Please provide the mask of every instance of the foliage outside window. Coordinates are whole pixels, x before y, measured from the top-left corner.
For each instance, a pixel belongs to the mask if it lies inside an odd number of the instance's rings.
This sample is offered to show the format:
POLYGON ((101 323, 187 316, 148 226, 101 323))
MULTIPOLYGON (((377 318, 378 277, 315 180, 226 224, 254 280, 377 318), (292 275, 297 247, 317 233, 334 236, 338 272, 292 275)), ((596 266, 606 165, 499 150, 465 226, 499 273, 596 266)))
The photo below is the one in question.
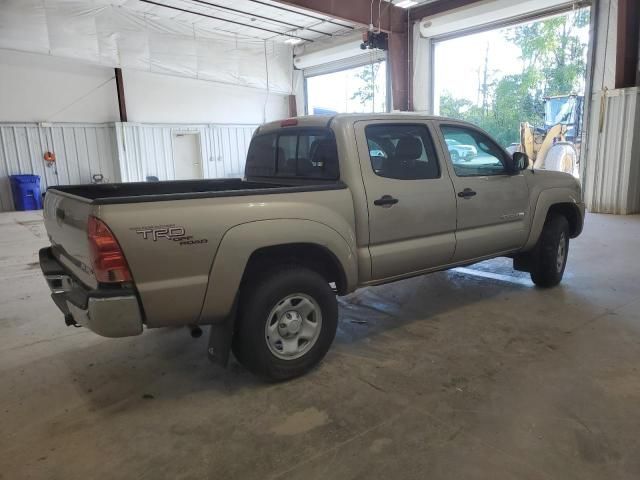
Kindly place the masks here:
POLYGON ((386 97, 387 86, 386 75, 386 61, 380 61, 361 66, 327 74, 313 76, 306 79, 307 99, 307 114, 363 113, 387 112, 386 97))
POLYGON ((496 32, 486 32, 468 36, 468 41, 486 42, 483 58, 477 60, 468 54, 455 59, 439 55, 438 51, 443 44, 464 41, 460 39, 447 40, 436 45, 436 82, 441 88, 436 93, 436 101, 439 105, 439 114, 471 122, 488 131, 504 147, 519 141, 519 126, 522 121, 541 126, 545 123, 545 110, 562 108, 544 104, 552 96, 583 95, 585 82, 590 11, 587 7, 549 18, 499 30, 499 41, 490 42, 488 38, 495 38, 496 32), (475 67, 475 74, 464 79, 468 86, 473 82, 477 87, 475 95, 461 94, 445 82, 442 71, 455 66, 453 62, 463 62, 462 67, 475 67), (510 65, 515 73, 505 74, 494 67, 510 65), (507 48, 517 52, 512 60, 502 58, 507 48))

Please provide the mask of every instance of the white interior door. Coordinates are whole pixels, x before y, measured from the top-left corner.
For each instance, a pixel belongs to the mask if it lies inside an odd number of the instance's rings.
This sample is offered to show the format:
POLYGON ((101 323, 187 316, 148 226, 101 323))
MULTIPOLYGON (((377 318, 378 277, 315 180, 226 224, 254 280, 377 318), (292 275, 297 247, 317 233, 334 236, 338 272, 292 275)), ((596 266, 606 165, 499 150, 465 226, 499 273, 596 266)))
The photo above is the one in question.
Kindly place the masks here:
POLYGON ((175 180, 202 179, 204 178, 202 166, 202 159, 200 149, 200 141, 198 133, 175 133, 173 139, 173 154, 175 169, 175 180))

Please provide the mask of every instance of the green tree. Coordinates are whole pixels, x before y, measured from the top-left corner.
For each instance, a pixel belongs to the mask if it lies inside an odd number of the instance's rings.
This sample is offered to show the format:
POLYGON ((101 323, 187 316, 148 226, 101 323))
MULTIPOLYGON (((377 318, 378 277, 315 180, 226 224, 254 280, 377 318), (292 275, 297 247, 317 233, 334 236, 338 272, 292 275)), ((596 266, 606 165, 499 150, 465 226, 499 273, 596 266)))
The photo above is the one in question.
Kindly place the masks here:
POLYGON ((464 119, 467 111, 473 106, 473 102, 466 99, 455 99, 450 92, 446 91, 440 96, 440 115, 453 118, 464 119))
POLYGON ((356 100, 363 106, 364 110, 374 112, 376 107, 377 99, 382 98, 382 103, 384 107, 385 99, 379 96, 384 94, 380 90, 377 78, 380 68, 380 63, 376 62, 365 66, 358 71, 355 76, 360 85, 351 96, 351 100, 356 100))

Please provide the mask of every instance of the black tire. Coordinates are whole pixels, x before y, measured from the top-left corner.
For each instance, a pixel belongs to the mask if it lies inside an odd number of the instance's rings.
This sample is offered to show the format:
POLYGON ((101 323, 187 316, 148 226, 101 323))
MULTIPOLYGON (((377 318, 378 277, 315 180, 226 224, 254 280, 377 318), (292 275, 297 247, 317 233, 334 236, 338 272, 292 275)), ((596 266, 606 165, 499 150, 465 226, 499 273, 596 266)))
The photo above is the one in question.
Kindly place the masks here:
POLYGON ((234 355, 251 373, 273 380, 280 381, 290 379, 305 374, 322 360, 331 346, 336 332, 338 320, 338 308, 335 294, 325 279, 315 271, 300 266, 287 266, 269 270, 242 287, 232 347, 234 355), (288 359, 278 358, 271 350, 266 335, 267 322, 274 323, 269 314, 283 299, 294 294, 303 294, 313 299, 319 307, 321 318, 319 333, 310 349, 298 358, 288 359))
POLYGON ((559 284, 563 277, 569 251, 569 224, 565 216, 559 215, 550 215, 546 221, 537 244, 533 252, 533 256, 531 266, 531 279, 537 286, 547 288, 555 286, 559 284), (561 247, 564 253, 561 256, 561 247))

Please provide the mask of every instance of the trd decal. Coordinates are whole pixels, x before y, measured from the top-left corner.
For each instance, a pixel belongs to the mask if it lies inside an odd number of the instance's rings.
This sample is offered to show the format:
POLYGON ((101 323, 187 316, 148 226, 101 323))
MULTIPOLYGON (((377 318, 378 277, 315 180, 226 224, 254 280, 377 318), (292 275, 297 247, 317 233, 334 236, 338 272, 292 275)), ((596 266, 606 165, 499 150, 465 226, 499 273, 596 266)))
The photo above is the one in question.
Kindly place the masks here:
POLYGON ((188 245, 203 244, 208 243, 208 239, 194 239, 192 235, 187 235, 185 228, 174 224, 162 225, 136 227, 130 228, 133 230, 145 240, 151 240, 154 242, 161 240, 166 240, 176 242, 181 246, 188 245))

